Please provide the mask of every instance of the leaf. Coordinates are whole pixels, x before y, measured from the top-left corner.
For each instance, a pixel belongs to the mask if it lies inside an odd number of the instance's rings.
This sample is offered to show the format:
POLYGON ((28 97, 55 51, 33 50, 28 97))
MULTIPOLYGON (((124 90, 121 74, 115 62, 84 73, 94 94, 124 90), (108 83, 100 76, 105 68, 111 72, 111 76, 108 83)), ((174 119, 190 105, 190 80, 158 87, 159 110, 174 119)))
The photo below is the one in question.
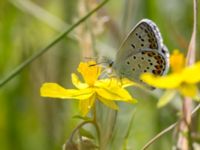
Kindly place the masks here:
POLYGON ((158 107, 160 108, 164 106, 171 101, 174 96, 175 96, 176 92, 175 90, 167 90, 162 96, 159 100, 157 104, 157 108, 158 107))
POLYGON ((131 117, 128 127, 128 128, 125 135, 123 144, 123 148, 124 150, 127 149, 127 145, 128 139, 129 136, 134 122, 135 112, 134 110, 131 117))
POLYGON ((99 146, 95 145, 94 141, 93 141, 89 139, 84 139, 78 142, 80 143, 77 143, 81 146, 79 146, 81 150, 95 150, 99 149, 99 146))
POLYGON ((91 133, 85 129, 83 128, 82 127, 79 131, 81 135, 82 136, 86 137, 90 139, 94 139, 94 136, 91 134, 93 133, 91 133))
POLYGON ((92 119, 88 117, 84 117, 79 115, 74 115, 76 116, 72 116, 74 117, 72 118, 79 119, 86 121, 90 121, 92 119))

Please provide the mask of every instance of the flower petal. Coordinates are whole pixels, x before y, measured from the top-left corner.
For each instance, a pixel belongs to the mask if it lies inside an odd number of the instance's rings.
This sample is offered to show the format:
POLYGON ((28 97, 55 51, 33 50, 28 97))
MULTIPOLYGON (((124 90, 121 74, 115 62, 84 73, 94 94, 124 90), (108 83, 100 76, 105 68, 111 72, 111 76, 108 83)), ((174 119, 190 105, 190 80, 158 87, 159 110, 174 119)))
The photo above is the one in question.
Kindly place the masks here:
POLYGON ((138 86, 138 84, 126 78, 123 78, 121 82, 122 82, 122 86, 123 88, 131 86, 138 86))
POLYGON ((182 74, 184 78, 184 80, 185 82, 190 84, 194 84, 198 82, 200 82, 200 62, 198 62, 193 65, 188 67, 183 70, 182 74))
POLYGON ((167 90, 161 97, 158 102, 157 105, 159 108, 164 106, 170 102, 173 98, 177 92, 176 90, 167 90))
POLYGON ((89 87, 88 84, 84 83, 81 82, 76 74, 73 73, 71 76, 73 85, 77 88, 80 89, 84 89, 89 87))
POLYGON ((103 98, 104 99, 111 100, 122 101, 132 103, 136 103, 137 101, 136 99, 132 98, 132 97, 125 89, 121 88, 96 88, 95 90, 99 96, 103 98))
POLYGON ((75 89, 66 89, 55 83, 44 83, 41 88, 40 90, 41 96, 46 97, 58 98, 65 99, 87 99, 91 97, 93 95, 94 91, 91 89, 90 88, 77 90, 75 89))
POLYGON ((115 87, 124 88, 129 86, 133 86, 137 84, 131 81, 126 78, 121 79, 115 78, 108 78, 106 79, 97 80, 95 83, 95 86, 102 88, 106 88, 115 87))
POLYGON ((82 116, 86 116, 91 108, 93 107, 96 97, 96 94, 93 94, 89 99, 81 100, 79 102, 79 108, 82 115, 82 116))
POLYGON ((170 58, 170 65, 173 72, 179 72, 184 68, 185 64, 185 59, 183 54, 182 53, 181 54, 179 50, 174 50, 173 53, 170 58))
POLYGON ((91 86, 93 85, 98 78, 101 72, 101 67, 96 64, 96 62, 92 61, 90 61, 86 63, 81 62, 79 65, 78 70, 82 75, 86 83, 90 85, 91 86))
POLYGON ((120 109, 119 108, 115 102, 105 99, 100 96, 97 97, 98 99, 99 100, 105 105, 112 109, 116 110, 120 109))
POLYGON ((159 88, 163 88, 170 89, 175 88, 179 86, 180 86, 180 85, 182 81, 183 80, 181 75, 177 73, 174 73, 170 75, 162 76, 156 76, 152 74, 148 73, 145 73, 141 75, 141 79, 148 84, 155 87, 159 88))
POLYGON ((178 89, 182 95, 190 97, 196 97, 198 92, 198 89, 196 85, 192 84, 185 84, 181 85, 178 89))

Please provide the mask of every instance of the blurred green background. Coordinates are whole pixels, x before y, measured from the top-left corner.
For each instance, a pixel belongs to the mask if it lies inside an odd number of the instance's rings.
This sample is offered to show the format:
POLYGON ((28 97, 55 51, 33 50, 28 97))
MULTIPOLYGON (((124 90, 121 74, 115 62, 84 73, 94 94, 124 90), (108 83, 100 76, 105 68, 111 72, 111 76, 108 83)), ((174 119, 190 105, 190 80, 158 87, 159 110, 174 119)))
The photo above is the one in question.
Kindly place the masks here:
MULTIPOLYGON (((69 88, 73 87, 71 83, 71 73, 76 71, 77 66, 83 57, 83 48, 78 39, 80 32, 76 30, 71 33, 70 36, 65 38, 26 68, 18 75, 0 89, 0 150, 57 150, 61 149, 66 140, 79 121, 78 119, 74 119, 73 116, 79 114, 77 102, 73 101, 42 98, 38 92, 43 82, 55 82, 69 88)), ((15 68, 30 56, 48 43, 57 35, 82 16, 79 11, 81 1, 89 4, 92 0, 31 0, 0 0, 0 79, 2 79, 7 75, 15 68)), ((165 43, 170 51, 177 48, 186 54, 187 48, 191 35, 193 23, 193 5, 191 0, 111 0, 98 12, 101 17, 106 16, 108 20, 103 26, 103 31, 97 36, 92 38, 96 42, 95 49, 102 55, 111 55, 116 51, 127 34, 136 23, 144 18, 152 19, 158 26, 162 34, 165 43)), ((131 93, 139 100, 138 104, 133 106, 120 103, 120 110, 118 114, 114 137, 110 149, 116 150, 121 149, 124 141, 124 135, 129 124, 130 119, 134 110, 134 118, 127 145, 132 149, 139 149, 150 139, 157 133, 175 121, 178 117, 177 113, 180 108, 180 102, 178 98, 170 104, 161 109, 156 108, 157 100, 162 93, 160 90, 156 90, 151 93, 145 92, 139 89, 130 89, 131 93)), ((173 133, 171 132, 162 137, 159 141, 152 145, 150 149, 155 150, 169 150, 173 144, 173 133)), ((195 128, 198 132, 198 115, 197 115, 195 128)), ((197 50, 199 50, 199 38, 197 38, 197 50)), ((110 126, 104 123, 105 128, 110 126)), ((198 32, 200 28, 198 25, 198 32)))

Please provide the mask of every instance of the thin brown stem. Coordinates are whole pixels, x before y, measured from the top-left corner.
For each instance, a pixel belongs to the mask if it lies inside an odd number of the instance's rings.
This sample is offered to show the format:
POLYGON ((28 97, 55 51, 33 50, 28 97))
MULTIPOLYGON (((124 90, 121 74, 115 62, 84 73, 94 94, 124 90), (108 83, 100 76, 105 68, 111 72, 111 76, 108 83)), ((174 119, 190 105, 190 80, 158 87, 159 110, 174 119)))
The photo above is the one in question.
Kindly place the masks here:
POLYGON ((195 62, 196 46, 196 40, 197 24, 197 19, 198 7, 197 0, 193 0, 193 13, 194 17, 193 24, 193 30, 192 35, 188 49, 188 50, 186 65, 190 65, 194 63, 195 62))
MULTIPOLYGON (((187 150, 192 150, 192 144, 190 128, 191 124, 191 112, 190 114, 192 107, 192 103, 193 103, 191 98, 185 97, 183 101, 183 105, 182 110, 183 119, 180 122, 179 130, 180 130, 178 137, 177 146, 178 149, 187 150)), ((188 49, 188 52, 186 60, 186 66, 188 66, 194 64, 195 60, 196 48, 196 38, 197 20, 197 0, 193 0, 193 4, 194 8, 193 9, 194 15, 193 30, 190 42, 188 49)))
MULTIPOLYGON (((147 148, 148 148, 156 141, 162 136, 176 127, 180 120, 177 121, 166 128, 159 133, 155 136, 148 142, 145 144, 141 150, 147 150, 147 148)), ((196 113, 200 108, 200 104, 198 104, 192 111, 191 113, 192 115, 196 113)))
POLYGON ((189 98, 185 98, 183 102, 182 111, 182 116, 183 116, 181 120, 180 121, 179 126, 178 139, 176 147, 179 149, 186 150, 192 150, 192 147, 190 147, 191 144, 189 143, 192 143, 191 138, 189 138, 191 134, 190 133, 191 116, 192 100, 189 98))

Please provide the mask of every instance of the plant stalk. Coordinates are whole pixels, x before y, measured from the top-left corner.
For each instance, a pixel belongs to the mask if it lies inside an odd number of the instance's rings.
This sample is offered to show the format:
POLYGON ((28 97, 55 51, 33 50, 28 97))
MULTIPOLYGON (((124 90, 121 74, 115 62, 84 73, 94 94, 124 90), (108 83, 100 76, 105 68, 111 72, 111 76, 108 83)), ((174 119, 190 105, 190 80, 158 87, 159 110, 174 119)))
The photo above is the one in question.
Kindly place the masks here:
MULTIPOLYGON (((191 130, 190 131, 191 123, 191 112, 193 103, 191 98, 185 97, 183 101, 182 112, 183 118, 180 123, 179 130, 178 140, 177 143, 177 148, 183 150, 190 150, 194 149, 192 147, 191 130)), ((193 0, 193 9, 194 15, 193 13, 194 18, 193 25, 193 30, 190 42, 188 49, 188 53, 186 59, 186 66, 189 66, 195 63, 196 47, 196 38, 197 20, 197 0, 193 0)))

